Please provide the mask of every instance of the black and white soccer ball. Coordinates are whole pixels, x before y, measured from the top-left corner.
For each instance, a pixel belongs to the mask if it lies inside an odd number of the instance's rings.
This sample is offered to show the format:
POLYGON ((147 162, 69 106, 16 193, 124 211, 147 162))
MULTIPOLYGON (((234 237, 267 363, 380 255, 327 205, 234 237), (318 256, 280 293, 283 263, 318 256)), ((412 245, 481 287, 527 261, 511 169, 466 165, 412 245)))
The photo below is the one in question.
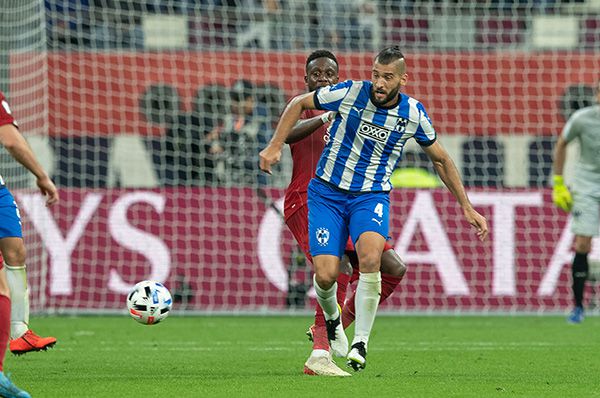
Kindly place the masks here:
POLYGON ((127 306, 131 317, 140 323, 147 325, 157 324, 167 318, 172 307, 173 302, 169 290, 161 283, 154 281, 145 280, 140 282, 135 285, 127 297, 127 306))

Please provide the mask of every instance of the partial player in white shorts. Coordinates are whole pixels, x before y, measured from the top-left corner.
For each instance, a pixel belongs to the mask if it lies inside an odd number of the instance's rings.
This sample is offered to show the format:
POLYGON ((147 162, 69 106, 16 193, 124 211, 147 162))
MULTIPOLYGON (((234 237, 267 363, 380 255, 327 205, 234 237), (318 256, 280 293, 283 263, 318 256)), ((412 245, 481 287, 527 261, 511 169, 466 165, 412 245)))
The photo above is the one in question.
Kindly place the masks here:
POLYGON ((600 194, 594 194, 586 192, 581 192, 573 191, 573 202, 572 215, 573 217, 571 230, 575 235, 591 237, 594 236, 598 236, 600 231, 600 194))

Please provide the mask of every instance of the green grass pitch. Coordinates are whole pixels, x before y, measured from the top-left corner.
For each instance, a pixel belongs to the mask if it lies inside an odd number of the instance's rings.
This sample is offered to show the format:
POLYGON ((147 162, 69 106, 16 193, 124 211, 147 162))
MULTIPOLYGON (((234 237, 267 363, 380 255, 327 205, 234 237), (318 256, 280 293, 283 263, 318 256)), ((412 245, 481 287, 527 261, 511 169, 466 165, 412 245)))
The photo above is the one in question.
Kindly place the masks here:
POLYGON ((41 334, 50 334, 59 338, 56 347, 48 352, 32 353, 17 357, 7 354, 4 370, 12 374, 13 381, 36 397, 52 398, 97 397, 339 397, 600 397, 600 317, 590 317, 581 325, 568 325, 563 317, 489 317, 461 316, 420 317, 414 316, 380 317, 376 320, 369 347, 367 369, 348 378, 325 378, 302 375, 303 362, 312 350, 304 334, 312 319, 305 317, 227 317, 217 316, 183 317, 171 316, 163 324, 143 327, 125 315, 120 317, 52 317, 32 319, 32 328, 41 334))

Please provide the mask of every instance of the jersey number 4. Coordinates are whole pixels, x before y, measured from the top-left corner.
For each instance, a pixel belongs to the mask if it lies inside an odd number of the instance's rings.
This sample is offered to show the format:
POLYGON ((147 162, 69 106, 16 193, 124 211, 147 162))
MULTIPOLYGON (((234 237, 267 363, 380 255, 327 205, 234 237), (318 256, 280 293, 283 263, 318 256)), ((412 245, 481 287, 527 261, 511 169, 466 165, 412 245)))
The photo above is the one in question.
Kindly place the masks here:
POLYGON ((374 209, 374 213, 375 213, 381 218, 383 215, 383 205, 382 203, 378 203, 375 207, 374 209))

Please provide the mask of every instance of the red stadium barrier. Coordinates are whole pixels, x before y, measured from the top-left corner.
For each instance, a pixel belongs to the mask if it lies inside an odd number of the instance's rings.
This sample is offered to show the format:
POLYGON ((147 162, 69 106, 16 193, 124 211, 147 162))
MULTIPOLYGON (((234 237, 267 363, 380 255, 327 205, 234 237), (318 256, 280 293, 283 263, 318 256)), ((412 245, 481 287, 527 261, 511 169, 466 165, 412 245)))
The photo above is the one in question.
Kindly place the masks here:
MULTIPOLYGON (((285 303, 291 236, 274 211, 266 207, 251 189, 174 188, 162 190, 61 190, 62 202, 55 208, 47 209, 39 196, 21 192, 16 195, 25 218, 26 234, 39 233, 46 253, 47 264, 30 264, 34 308, 56 310, 92 308, 99 309, 124 309, 126 293, 130 286, 141 279, 158 279, 174 290, 180 278, 185 278, 193 292, 188 308, 209 311, 284 309, 285 303)), ((472 228, 463 221, 461 212, 447 191, 394 190, 392 195, 391 232, 396 249, 409 265, 409 270, 399 289, 384 307, 390 310, 531 310, 561 310, 570 306, 569 269, 572 237, 567 227, 567 217, 552 206, 548 190, 505 190, 470 192, 473 203, 489 218, 491 229, 490 242, 479 243, 472 228)), ((282 192, 272 191, 272 197, 280 197, 282 192)))
MULTIPOLYGON (((187 110, 196 89, 208 84, 222 84, 229 86, 233 80, 242 78, 276 84, 290 96, 304 91, 304 53, 244 52, 56 52, 48 54, 49 133, 53 135, 122 134, 160 135, 166 127, 146 123, 138 102, 149 85, 165 83, 176 87, 187 110)), ((523 53, 511 52, 491 53, 448 53, 407 53, 409 84, 405 91, 422 101, 428 110, 438 131, 443 134, 520 134, 555 135, 564 124, 557 102, 571 84, 594 84, 597 79, 597 53, 523 53)), ((341 78, 369 79, 373 54, 339 54, 341 78)), ((12 91, 19 92, 20 84, 31 88, 31 81, 19 77, 28 71, 11 70, 12 91)), ((27 108, 18 98, 11 98, 14 109, 27 108)), ((24 124, 24 131, 34 131, 35 125, 24 124)), ((14 57, 31 57, 31 54, 21 54, 14 57)))

